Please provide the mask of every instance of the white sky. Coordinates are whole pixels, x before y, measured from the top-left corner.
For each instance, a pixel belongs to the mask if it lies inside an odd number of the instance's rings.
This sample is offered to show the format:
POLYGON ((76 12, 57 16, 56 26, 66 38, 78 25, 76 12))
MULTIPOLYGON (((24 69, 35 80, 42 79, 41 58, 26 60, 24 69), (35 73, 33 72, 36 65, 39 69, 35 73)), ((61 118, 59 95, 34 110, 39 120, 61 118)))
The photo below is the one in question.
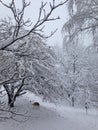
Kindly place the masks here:
MULTIPOLYGON (((51 22, 46 25, 45 32, 46 34, 50 34, 49 33, 57 28, 58 28, 58 30, 55 34, 55 35, 48 39, 48 41, 47 41, 49 45, 51 45, 58 44, 58 45, 62 44, 62 40, 61 29, 63 25, 67 20, 68 19, 68 15, 66 7, 66 5, 62 5, 64 6, 57 8, 59 9, 56 9, 53 15, 53 17, 61 16, 59 17, 62 19, 58 20, 57 20, 53 22, 51 22)), ((25 14, 25 19, 30 18, 31 20, 31 21, 35 22, 37 18, 39 10, 40 5, 42 0, 35 0, 33 3, 33 0, 26 0, 27 2, 31 1, 31 5, 28 7, 27 8, 25 14)), ((7 16, 11 16, 11 12, 7 9, 3 7, 2 6, 0 3, 0 18, 6 17, 7 16)), ((21 0, 16 0, 17 6, 20 6, 21 4, 21 0)), ((10 2, 12 0, 2 0, 6 3, 10 2)), ((58 3, 62 1, 65 1, 63 0, 55 0, 57 4, 58 3)), ((45 2, 49 2, 53 0, 44 0, 45 2)), ((47 5, 46 8, 47 12, 49 9, 49 8, 47 5)))

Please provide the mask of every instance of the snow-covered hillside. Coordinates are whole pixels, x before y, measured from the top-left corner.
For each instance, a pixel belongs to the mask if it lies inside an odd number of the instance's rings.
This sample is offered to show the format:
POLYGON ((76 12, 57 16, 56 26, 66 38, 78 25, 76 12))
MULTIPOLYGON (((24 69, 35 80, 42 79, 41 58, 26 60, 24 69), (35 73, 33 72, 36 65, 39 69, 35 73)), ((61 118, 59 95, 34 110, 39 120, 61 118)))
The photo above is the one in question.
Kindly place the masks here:
POLYGON ((67 107, 56 106, 52 104, 48 103, 43 103, 41 99, 36 97, 29 94, 27 94, 27 95, 20 98, 17 101, 15 105, 15 110, 18 114, 13 117, 13 119, 9 119, 3 122, 1 120, 0 125, 0 130, 98 130, 98 115, 96 111, 88 111, 88 114, 86 114, 85 110, 81 109, 75 109, 67 107), (39 101, 40 105, 40 107, 38 108, 34 108, 32 104, 33 104, 34 101, 39 101), (19 114, 20 112, 20 116, 19 114))

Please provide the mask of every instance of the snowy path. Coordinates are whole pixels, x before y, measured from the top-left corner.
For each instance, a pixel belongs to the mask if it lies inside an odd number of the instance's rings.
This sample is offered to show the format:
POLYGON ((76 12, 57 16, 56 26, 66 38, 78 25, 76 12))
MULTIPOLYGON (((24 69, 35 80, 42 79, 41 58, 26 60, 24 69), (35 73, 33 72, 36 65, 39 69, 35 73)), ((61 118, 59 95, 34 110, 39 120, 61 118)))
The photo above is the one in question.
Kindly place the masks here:
POLYGON ((16 110, 18 113, 27 112, 25 115, 29 117, 22 117, 18 115, 14 117, 16 118, 15 119, 19 120, 17 121, 10 119, 5 122, 0 122, 0 130, 98 130, 98 115, 94 115, 90 114, 86 115, 85 112, 81 111, 80 111, 77 109, 75 110, 71 108, 54 108, 50 107, 40 106, 40 108, 33 108, 31 102, 28 101, 28 99, 22 99, 20 103, 19 101, 16 106, 16 110), (22 120, 23 121, 26 119, 28 121, 23 122, 18 122, 18 121, 22 120))

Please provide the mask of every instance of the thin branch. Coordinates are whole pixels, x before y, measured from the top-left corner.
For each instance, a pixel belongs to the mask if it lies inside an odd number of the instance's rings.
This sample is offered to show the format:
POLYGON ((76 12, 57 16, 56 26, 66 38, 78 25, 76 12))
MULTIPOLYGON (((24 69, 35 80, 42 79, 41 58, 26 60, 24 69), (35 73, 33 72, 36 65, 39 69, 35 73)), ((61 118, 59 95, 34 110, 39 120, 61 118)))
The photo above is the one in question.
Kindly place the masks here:
POLYGON ((15 94, 14 98, 17 99, 15 98, 19 95, 20 91, 24 85, 25 78, 23 78, 22 81, 21 85, 20 85, 15 94))
POLYGON ((57 31, 59 29, 56 29, 49 34, 51 35, 46 36, 36 32, 33 33, 36 34, 45 39, 52 37, 57 31))
POLYGON ((98 24, 94 24, 96 25, 91 25, 87 27, 81 28, 80 31, 84 31, 90 29, 94 29, 92 28, 98 27, 98 24))
POLYGON ((7 84, 14 79, 14 78, 17 73, 14 73, 11 78, 7 80, 0 83, 0 85, 7 84))

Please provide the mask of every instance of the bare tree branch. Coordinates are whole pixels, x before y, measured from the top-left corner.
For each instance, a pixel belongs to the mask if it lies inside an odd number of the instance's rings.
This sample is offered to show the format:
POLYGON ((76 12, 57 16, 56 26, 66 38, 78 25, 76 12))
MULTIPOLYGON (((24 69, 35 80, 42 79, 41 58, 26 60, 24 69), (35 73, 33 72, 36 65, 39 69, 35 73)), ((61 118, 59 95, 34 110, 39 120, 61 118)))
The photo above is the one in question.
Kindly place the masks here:
POLYGON ((48 36, 42 35, 41 32, 43 32, 43 27, 40 26, 44 26, 45 23, 50 21, 54 21, 58 19, 60 19, 60 17, 52 18, 50 18, 51 15, 55 9, 65 4, 68 0, 64 0, 66 1, 60 3, 56 5, 55 4, 55 0, 51 1, 53 2, 49 4, 50 8, 50 11, 47 13, 45 9, 45 7, 47 4, 47 2, 43 2, 42 1, 41 6, 39 10, 39 14, 38 18, 36 22, 33 26, 27 33, 22 35, 23 36, 19 36, 20 32, 20 29, 25 25, 27 25, 25 24, 30 22, 28 21, 24 22, 23 18, 24 14, 25 8, 30 5, 30 3, 26 3, 25 0, 22 0, 22 8, 19 12, 19 9, 17 12, 17 9, 15 5, 15 1, 13 0, 12 1, 9 5, 7 5, 2 1, 0 0, 0 3, 11 10, 14 16, 14 21, 15 19, 16 24, 14 28, 13 37, 12 41, 11 41, 8 43, 4 45, 2 46, 4 47, 0 47, 0 50, 4 50, 5 49, 17 41, 24 38, 32 33, 35 34, 36 34, 43 38, 48 38, 54 35, 54 33, 58 30, 56 29, 55 31, 51 32, 52 33, 48 36))
POLYGON ((92 28, 98 27, 98 24, 94 24, 96 25, 91 25, 87 27, 81 28, 80 31, 84 31, 90 29, 94 29, 92 28))

